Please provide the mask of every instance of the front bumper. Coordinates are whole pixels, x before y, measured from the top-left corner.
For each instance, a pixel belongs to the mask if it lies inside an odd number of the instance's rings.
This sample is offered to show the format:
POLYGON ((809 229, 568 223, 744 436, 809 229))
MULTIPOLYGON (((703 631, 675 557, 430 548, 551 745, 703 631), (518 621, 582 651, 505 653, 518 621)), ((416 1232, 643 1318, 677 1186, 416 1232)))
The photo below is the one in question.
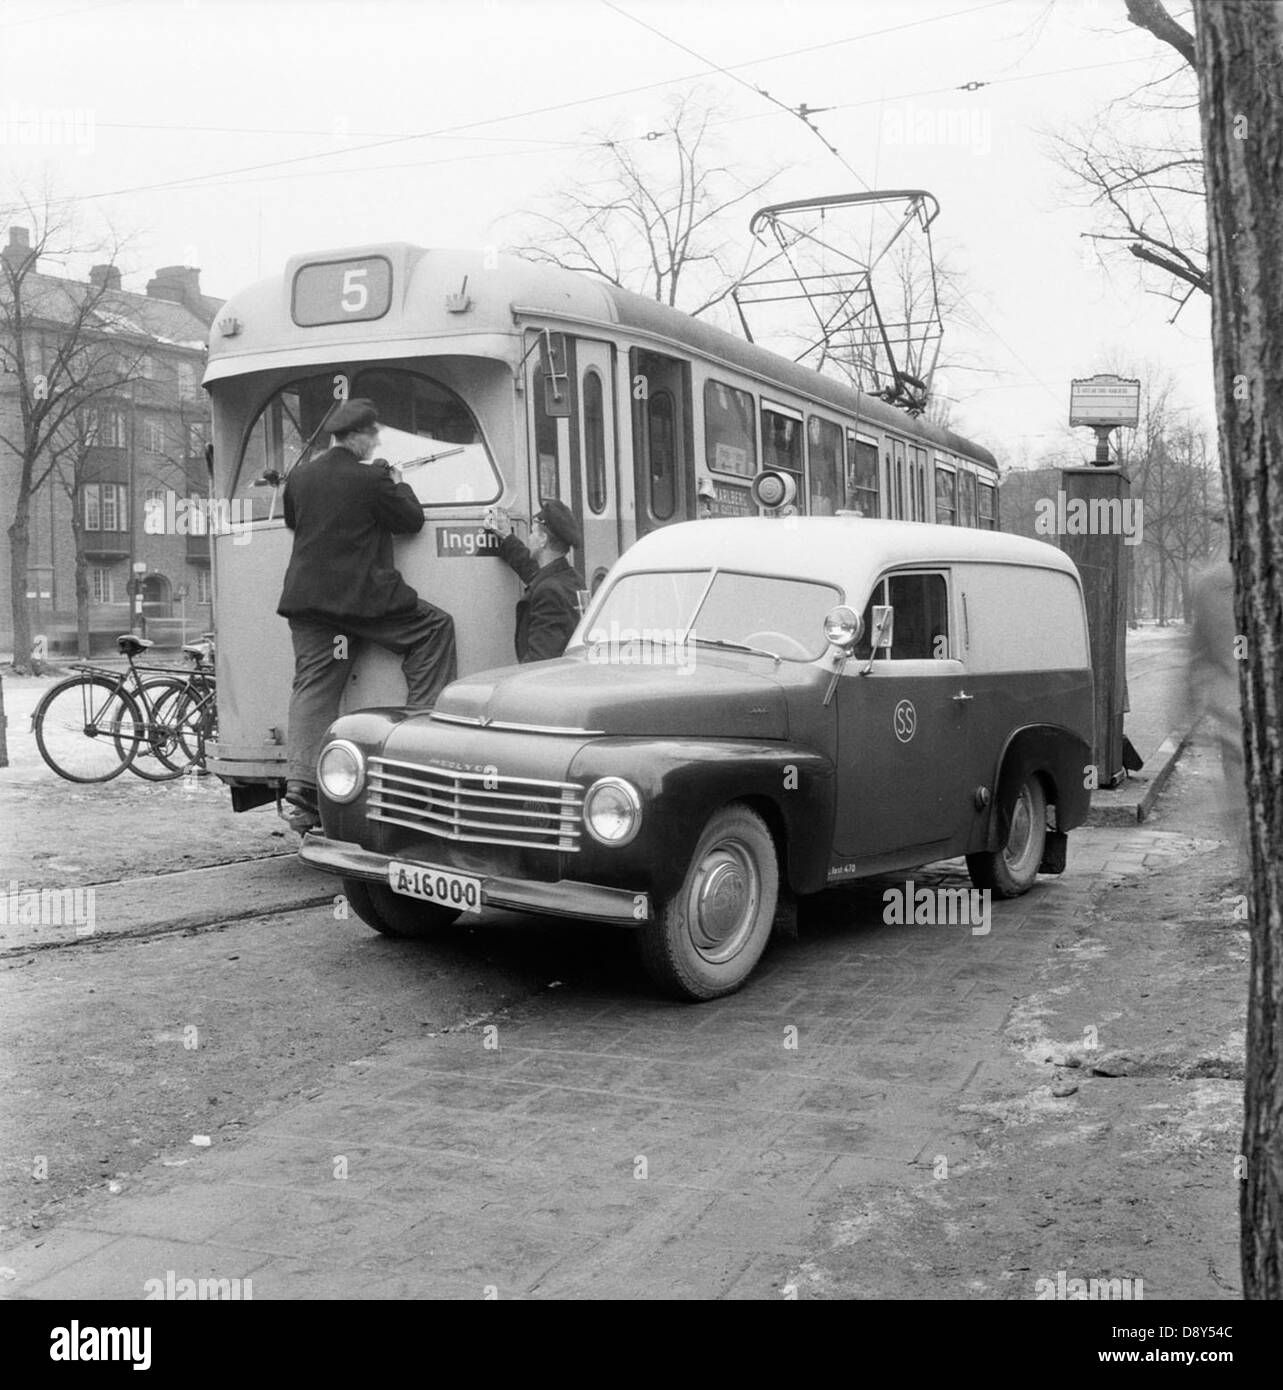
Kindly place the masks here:
MULTIPOLYGON (((568 880, 551 883, 482 874, 481 879, 482 904, 486 906, 637 927, 646 923, 651 917, 651 900, 647 893, 568 880)), ((446 866, 433 865, 401 855, 391 856, 368 850, 352 842, 327 838, 318 832, 309 832, 304 838, 298 854, 308 865, 329 873, 388 884, 388 865, 394 861, 459 872, 446 866)))

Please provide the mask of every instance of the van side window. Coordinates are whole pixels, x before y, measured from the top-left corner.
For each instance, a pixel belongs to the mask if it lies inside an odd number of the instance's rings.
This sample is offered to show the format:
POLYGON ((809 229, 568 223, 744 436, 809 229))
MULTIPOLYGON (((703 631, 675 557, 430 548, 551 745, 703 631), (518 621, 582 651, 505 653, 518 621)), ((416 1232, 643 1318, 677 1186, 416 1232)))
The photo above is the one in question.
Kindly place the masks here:
POLYGON ((904 660, 948 659, 949 654, 948 594, 945 576, 941 574, 893 574, 877 584, 864 613, 864 632, 854 654, 867 660, 870 654, 874 605, 892 604, 894 611, 891 651, 883 650, 879 659, 904 660))

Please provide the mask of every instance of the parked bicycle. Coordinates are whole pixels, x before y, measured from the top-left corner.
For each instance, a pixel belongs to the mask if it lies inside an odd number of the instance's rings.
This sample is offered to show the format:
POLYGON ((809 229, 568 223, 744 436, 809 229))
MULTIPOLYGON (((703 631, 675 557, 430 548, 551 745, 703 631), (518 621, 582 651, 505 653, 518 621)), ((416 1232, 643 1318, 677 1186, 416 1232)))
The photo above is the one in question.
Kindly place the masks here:
POLYGON ((127 769, 153 782, 176 779, 191 769, 204 770, 207 744, 216 736, 216 685, 213 634, 182 648, 190 664, 184 667, 139 665, 136 659, 155 644, 132 633, 118 637, 116 646, 128 663, 124 672, 88 663, 72 664, 78 673, 47 691, 31 718, 40 755, 55 774, 76 783, 106 782, 127 769))

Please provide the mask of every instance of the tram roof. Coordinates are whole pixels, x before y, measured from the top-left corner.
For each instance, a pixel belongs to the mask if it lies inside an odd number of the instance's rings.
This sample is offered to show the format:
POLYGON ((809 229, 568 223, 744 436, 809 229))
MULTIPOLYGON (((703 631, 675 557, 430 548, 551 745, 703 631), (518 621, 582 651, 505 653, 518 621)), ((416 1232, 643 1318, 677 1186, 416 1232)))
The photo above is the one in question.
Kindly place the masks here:
POLYGON ((1047 542, 1002 532, 925 523, 849 517, 741 518, 709 518, 669 525, 646 534, 619 561, 619 572, 718 567, 828 581, 850 574, 853 566, 869 576, 902 565, 931 566, 968 561, 1032 566, 1078 575, 1073 562, 1065 553, 1047 542))
POLYGON ((424 337, 469 338, 512 334, 514 310, 568 321, 608 324, 681 347, 696 355, 718 360, 885 429, 918 437, 943 449, 997 466, 990 451, 945 428, 910 416, 885 402, 664 304, 577 272, 477 250, 432 249, 398 241, 312 253, 290 258, 283 273, 253 285, 231 298, 211 329, 207 381, 265 368, 298 366, 352 355, 358 346, 378 356, 420 354, 424 337), (382 255, 391 259, 398 306, 381 320, 303 328, 293 325, 289 302, 296 273, 306 265, 382 255), (445 294, 459 290, 466 276, 470 308, 461 314, 445 309, 445 294), (237 319, 237 334, 227 338, 221 326, 237 319))

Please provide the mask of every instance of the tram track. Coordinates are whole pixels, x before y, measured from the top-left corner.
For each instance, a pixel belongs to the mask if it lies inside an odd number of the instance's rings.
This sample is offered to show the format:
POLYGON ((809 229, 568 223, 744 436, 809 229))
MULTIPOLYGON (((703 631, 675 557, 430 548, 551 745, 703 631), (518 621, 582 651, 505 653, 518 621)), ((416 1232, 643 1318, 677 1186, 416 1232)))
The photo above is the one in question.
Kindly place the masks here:
POLYGON ((24 889, 9 895, 0 931, 0 959, 38 951, 57 950, 110 941, 216 928, 253 917, 268 917, 333 903, 337 886, 305 866, 293 852, 235 859, 218 864, 63 888, 24 889))

